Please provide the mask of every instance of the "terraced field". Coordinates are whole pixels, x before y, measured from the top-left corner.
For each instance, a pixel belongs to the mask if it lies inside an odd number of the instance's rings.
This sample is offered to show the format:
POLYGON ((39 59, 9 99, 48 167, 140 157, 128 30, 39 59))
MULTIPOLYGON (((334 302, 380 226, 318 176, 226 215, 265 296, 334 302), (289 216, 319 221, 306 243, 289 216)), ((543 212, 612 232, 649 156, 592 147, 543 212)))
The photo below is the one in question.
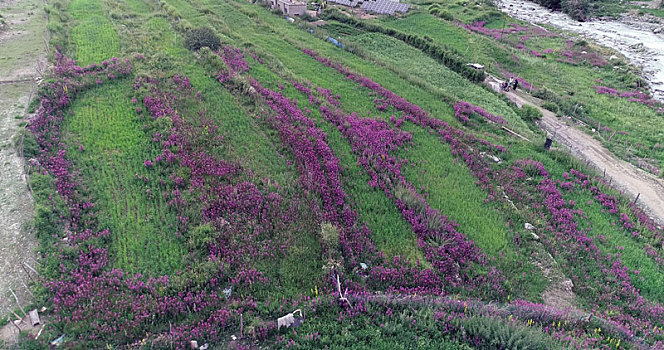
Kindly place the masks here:
MULTIPOLYGON (((348 21, 333 9, 324 12, 327 24, 314 29, 301 18, 292 23, 261 5, 241 1, 59 0, 49 5, 53 75, 40 89, 41 103, 28 127, 28 138, 41 148, 30 177, 38 207, 35 224, 40 244, 42 284, 33 286, 38 305, 48 305, 48 326, 38 340, 26 335, 21 346, 43 347, 64 333, 63 343, 73 348, 189 348, 207 343, 213 348, 520 348, 658 348, 664 338, 662 229, 607 181, 555 144, 552 150, 542 148, 546 135, 538 128, 539 110, 520 108, 476 79, 480 75, 459 64, 471 57, 489 61, 492 75, 510 69, 537 87, 541 60, 524 50, 508 47, 519 31, 536 33, 553 45, 568 45, 558 32, 545 34, 523 23, 510 25, 504 41, 490 38, 497 24, 456 23, 438 18, 423 5, 405 17, 348 21), (331 44, 326 36, 344 31, 345 50, 331 44), (481 43, 481 52, 462 52, 470 41, 481 43)), ((662 118, 657 105, 600 95, 590 85, 577 87, 574 97, 561 96, 559 88, 530 88, 563 112, 580 97, 593 112, 577 116, 591 119, 604 114, 612 130, 621 130, 606 106, 619 106, 662 118)), ((627 87, 634 74, 552 59, 543 65, 591 79, 600 74, 627 87)), ((620 144, 654 141, 654 134, 632 139, 620 133, 620 144)), ((593 58, 602 59, 609 53, 596 49, 593 58)))

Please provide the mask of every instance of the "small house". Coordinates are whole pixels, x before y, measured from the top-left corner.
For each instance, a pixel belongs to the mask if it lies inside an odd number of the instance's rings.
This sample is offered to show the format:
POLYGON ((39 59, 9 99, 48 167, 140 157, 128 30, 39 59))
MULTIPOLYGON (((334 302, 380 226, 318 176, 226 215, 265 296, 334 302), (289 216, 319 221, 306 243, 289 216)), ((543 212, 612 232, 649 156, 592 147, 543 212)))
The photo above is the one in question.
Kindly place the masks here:
POLYGON ((291 16, 300 16, 306 13, 307 7, 305 3, 288 0, 269 0, 270 2, 275 1, 277 2, 277 6, 283 14, 291 16))

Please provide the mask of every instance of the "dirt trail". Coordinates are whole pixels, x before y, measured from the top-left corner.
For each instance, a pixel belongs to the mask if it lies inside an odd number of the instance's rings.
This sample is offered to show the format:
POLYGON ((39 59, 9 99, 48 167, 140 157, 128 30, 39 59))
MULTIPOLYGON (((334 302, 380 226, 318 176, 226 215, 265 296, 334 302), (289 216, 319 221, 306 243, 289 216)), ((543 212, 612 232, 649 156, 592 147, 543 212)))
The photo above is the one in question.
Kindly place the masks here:
MULTIPOLYGON (((606 171, 606 176, 611 179, 612 185, 634 198, 638 195, 638 204, 643 209, 660 225, 664 225, 664 181, 618 158, 608 150, 596 139, 575 127, 567 124, 564 117, 559 118, 552 112, 540 107, 543 101, 536 98, 523 91, 511 91, 504 94, 519 107, 527 105, 537 108, 543 115, 539 125, 551 137, 568 148, 574 156, 588 163, 601 171, 606 171)), ((534 257, 534 264, 538 266, 549 281, 549 285, 542 295, 544 304, 560 308, 579 311, 576 307, 576 297, 573 291, 573 283, 563 274, 554 258, 538 243, 536 243, 536 253, 534 257)), ((497 91, 502 91, 499 87, 501 82, 492 76, 486 82, 491 88, 497 91)))
MULTIPOLYGON (((46 58, 43 40, 46 23, 41 0, 20 0, 14 1, 0 2, 0 9, 9 26, 0 39, 0 81, 4 82, 0 87, 0 318, 15 310, 22 316, 18 303, 25 306, 31 302, 32 297, 29 289, 30 277, 36 279, 36 274, 30 270, 35 269, 37 264, 37 255, 35 250, 37 243, 32 231, 33 210, 33 201, 28 189, 24 168, 24 162, 15 144, 17 136, 27 118, 27 107, 36 87, 36 80, 46 67, 46 58)), ((0 339, 7 346, 11 346, 16 340, 17 330, 11 323, 0 329, 0 339)), ((20 325, 22 330, 30 330, 26 321, 20 325)))
POLYGON ((506 96, 520 107, 525 104, 538 108, 542 113, 543 117, 540 123, 541 128, 548 132, 554 140, 568 147, 574 156, 588 162, 600 171, 606 170, 606 177, 611 179, 613 185, 633 198, 639 197, 637 202, 655 221, 664 226, 664 180, 646 172, 625 161, 618 158, 608 150, 596 139, 573 126, 567 125, 563 119, 556 117, 554 113, 540 107, 542 101, 521 91, 517 92, 509 91, 506 96))

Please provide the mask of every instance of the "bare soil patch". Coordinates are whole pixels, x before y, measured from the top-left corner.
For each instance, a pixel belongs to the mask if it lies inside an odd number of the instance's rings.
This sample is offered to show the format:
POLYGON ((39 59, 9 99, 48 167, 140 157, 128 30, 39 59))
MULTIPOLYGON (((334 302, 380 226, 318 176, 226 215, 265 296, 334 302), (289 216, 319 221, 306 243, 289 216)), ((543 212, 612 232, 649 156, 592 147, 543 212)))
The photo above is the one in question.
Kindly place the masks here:
POLYGON ((10 346, 18 343, 19 335, 19 329, 23 332, 27 332, 33 336, 41 335, 40 332, 45 325, 43 319, 41 324, 38 324, 34 326, 31 323, 29 316, 27 315, 19 320, 14 317, 11 318, 11 321, 4 326, 0 328, 0 340, 4 341, 6 345, 10 346))
MULTIPOLYGON (((27 107, 35 89, 40 73, 35 67, 46 67, 46 56, 41 37, 45 28, 44 14, 41 10, 41 0, 28 0, 8 1, 2 0, 0 6, 6 19, 11 19, 9 29, 3 32, 0 42, 0 81, 23 81, 16 83, 3 83, 0 87, 0 175, 0 243, 0 316, 4 316, 30 303, 33 298, 29 289, 30 280, 28 272, 38 264, 38 258, 36 252, 37 243, 32 230, 33 210, 33 201, 27 186, 27 178, 24 172, 24 160, 20 155, 15 142, 26 121, 27 107)), ((0 340, 4 341, 5 346, 12 346, 18 331, 14 325, 10 323, 0 329, 0 340)), ((25 321, 18 326, 26 330, 33 327, 25 321)), ((35 278, 34 272, 29 272, 35 278)))
POLYGON ((34 268, 36 257, 35 250, 37 243, 32 233, 31 227, 33 208, 32 198, 27 188, 26 178, 24 174, 23 159, 19 156, 14 144, 14 138, 19 129, 19 123, 23 119, 16 119, 17 116, 22 116, 24 109, 28 102, 28 96, 31 90, 31 84, 20 84, 4 85, 0 92, 0 105, 4 107, 0 111, 0 171, 2 175, 0 179, 0 252, 0 314, 6 314, 11 310, 17 309, 18 305, 8 289, 13 290, 21 304, 26 304, 30 302, 31 296, 28 289, 29 279, 26 270, 30 271, 23 263, 27 264, 34 268))

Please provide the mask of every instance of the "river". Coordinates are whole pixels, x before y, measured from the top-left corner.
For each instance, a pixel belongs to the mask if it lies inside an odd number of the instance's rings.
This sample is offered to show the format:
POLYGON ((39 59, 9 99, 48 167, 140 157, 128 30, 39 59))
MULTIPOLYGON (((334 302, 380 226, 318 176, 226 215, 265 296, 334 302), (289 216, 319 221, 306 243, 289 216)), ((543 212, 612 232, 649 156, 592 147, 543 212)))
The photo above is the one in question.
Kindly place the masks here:
POLYGON ((630 17, 619 20, 610 20, 604 19, 587 22, 578 22, 561 12, 553 12, 533 2, 520 0, 496 0, 496 4, 504 12, 515 18, 532 23, 550 24, 565 30, 577 33, 602 45, 615 49, 643 69, 642 77, 650 82, 650 88, 654 98, 664 103, 664 31, 656 35, 652 30, 662 25, 639 20, 630 17))

